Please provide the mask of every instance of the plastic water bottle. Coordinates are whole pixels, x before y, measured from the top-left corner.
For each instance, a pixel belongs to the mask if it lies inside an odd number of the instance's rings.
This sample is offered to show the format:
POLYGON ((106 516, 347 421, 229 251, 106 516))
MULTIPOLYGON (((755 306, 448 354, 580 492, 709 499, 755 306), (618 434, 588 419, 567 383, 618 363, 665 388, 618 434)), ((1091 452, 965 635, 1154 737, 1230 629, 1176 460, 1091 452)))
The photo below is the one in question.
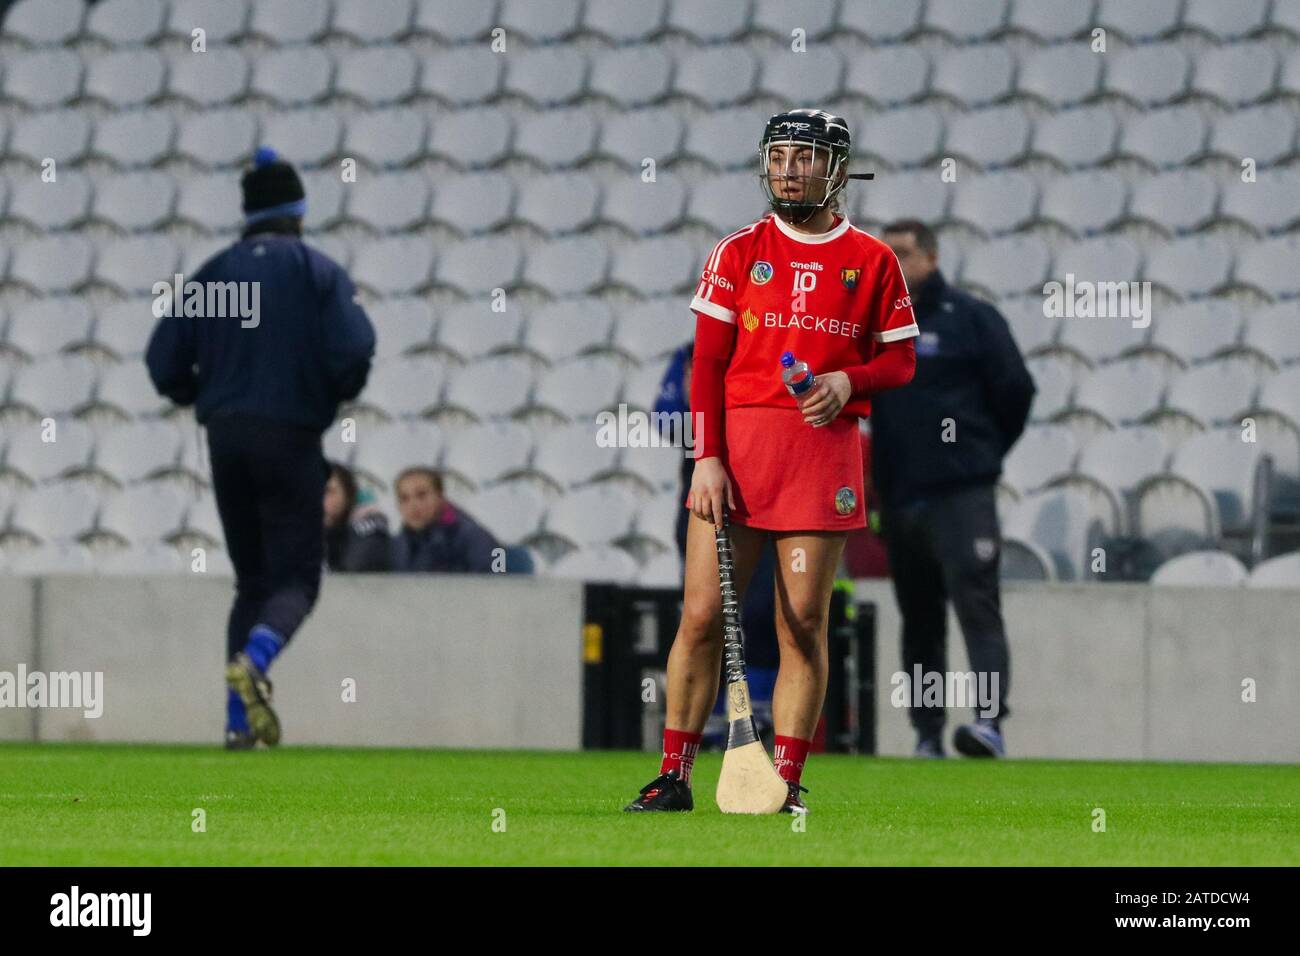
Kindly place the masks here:
POLYGON ((796 398, 810 391, 815 386, 815 377, 807 363, 797 360, 792 352, 788 351, 782 354, 780 360, 782 367, 782 380, 790 394, 796 398))

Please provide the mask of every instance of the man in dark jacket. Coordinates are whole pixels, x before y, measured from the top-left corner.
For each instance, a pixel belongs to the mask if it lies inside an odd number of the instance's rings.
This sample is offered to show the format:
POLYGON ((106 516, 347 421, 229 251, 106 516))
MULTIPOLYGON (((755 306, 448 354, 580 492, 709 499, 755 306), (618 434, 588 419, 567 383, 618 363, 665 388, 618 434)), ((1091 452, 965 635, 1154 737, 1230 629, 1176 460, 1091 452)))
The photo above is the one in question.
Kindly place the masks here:
POLYGON ((887 226, 882 237, 895 251, 907 281, 920 331, 916 349, 916 372, 910 384, 872 397, 873 482, 881 500, 881 522, 903 624, 902 645, 911 721, 918 734, 917 756, 942 756, 943 710, 915 682, 946 685, 946 601, 951 598, 962 629, 976 683, 978 719, 959 728, 953 741, 959 751, 970 756, 1002 756, 1004 747, 1000 721, 1008 714, 1009 653, 1000 606, 999 578, 1000 532, 996 510, 996 488, 1004 457, 1024 430, 1035 388, 1006 322, 995 308, 947 284, 939 270, 936 237, 925 224, 908 219, 887 226))
POLYGON ((272 706, 268 667, 297 630, 317 600, 323 560, 323 493, 328 471, 320 437, 334 419, 339 403, 357 396, 366 382, 375 345, 375 334, 344 269, 300 240, 306 197, 296 170, 264 147, 242 180, 245 227, 241 239, 208 261, 189 282, 176 281, 178 295, 169 295, 165 282, 155 286, 155 314, 162 316, 147 347, 146 362, 157 391, 181 405, 194 404, 197 420, 207 428, 215 497, 236 579, 236 595, 227 626, 228 664, 227 746, 236 749, 279 742, 281 728, 272 706))
POLYGON ((506 551, 489 532, 444 497, 441 474, 429 468, 414 467, 403 470, 396 482, 399 510, 404 524, 392 541, 392 570, 399 572, 489 573, 506 570, 506 551))

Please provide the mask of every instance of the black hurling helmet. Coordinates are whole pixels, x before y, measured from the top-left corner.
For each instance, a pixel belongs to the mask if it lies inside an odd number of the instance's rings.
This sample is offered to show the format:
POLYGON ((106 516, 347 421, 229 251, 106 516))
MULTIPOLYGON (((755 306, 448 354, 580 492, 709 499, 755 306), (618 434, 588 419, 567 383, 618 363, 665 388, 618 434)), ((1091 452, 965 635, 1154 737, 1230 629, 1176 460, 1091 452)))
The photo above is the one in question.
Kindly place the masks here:
MULTIPOLYGON (((850 133, 845 119, 822 110, 804 108, 775 114, 767 121, 760 143, 759 157, 761 181, 769 203, 774 210, 794 223, 806 222, 821 208, 826 206, 844 187, 847 177, 847 166, 851 143, 850 133), (768 155, 772 146, 810 147, 814 166, 821 150, 827 154, 826 175, 806 177, 803 199, 796 201, 780 198, 773 189, 769 173, 768 155), (824 190, 819 202, 808 201, 816 192, 812 187, 817 180, 824 182, 824 190)), ((793 155, 793 150, 787 153, 787 162, 793 155)), ((791 176, 787 164, 785 177, 791 176)))

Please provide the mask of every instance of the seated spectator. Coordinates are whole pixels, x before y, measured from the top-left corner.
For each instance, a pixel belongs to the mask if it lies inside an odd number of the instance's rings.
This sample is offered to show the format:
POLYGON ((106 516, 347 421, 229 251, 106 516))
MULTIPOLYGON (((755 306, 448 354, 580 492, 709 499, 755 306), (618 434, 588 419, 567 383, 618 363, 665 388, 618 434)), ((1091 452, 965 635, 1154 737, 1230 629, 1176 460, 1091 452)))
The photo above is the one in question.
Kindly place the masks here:
POLYGON ((369 490, 359 489, 354 475, 345 465, 331 462, 324 497, 324 526, 326 567, 333 572, 385 572, 391 569, 390 542, 387 518, 374 501, 369 490))
POLYGON ((505 551, 492 535, 444 497, 442 477, 436 470, 423 467, 414 467, 403 470, 396 482, 397 502, 403 525, 392 541, 392 570, 400 572, 441 572, 486 573, 504 569, 504 560, 494 568, 494 559, 499 555, 504 559, 505 551))

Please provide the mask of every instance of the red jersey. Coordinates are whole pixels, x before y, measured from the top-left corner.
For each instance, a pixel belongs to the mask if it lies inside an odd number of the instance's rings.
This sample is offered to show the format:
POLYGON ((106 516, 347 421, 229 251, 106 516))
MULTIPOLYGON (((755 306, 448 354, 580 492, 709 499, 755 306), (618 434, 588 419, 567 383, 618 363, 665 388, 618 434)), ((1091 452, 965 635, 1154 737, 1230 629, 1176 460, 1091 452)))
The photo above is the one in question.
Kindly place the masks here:
MULTIPOLYGON (((720 240, 710 255, 690 307, 696 313, 738 326, 735 345, 725 376, 725 407, 796 407, 782 381, 780 355, 789 350, 816 374, 867 364, 880 344, 919 335, 910 296, 896 257, 889 246, 841 218, 829 232, 818 235, 802 234, 772 213, 720 240)), ((870 411, 869 397, 851 400, 840 415, 865 417, 870 411)))

